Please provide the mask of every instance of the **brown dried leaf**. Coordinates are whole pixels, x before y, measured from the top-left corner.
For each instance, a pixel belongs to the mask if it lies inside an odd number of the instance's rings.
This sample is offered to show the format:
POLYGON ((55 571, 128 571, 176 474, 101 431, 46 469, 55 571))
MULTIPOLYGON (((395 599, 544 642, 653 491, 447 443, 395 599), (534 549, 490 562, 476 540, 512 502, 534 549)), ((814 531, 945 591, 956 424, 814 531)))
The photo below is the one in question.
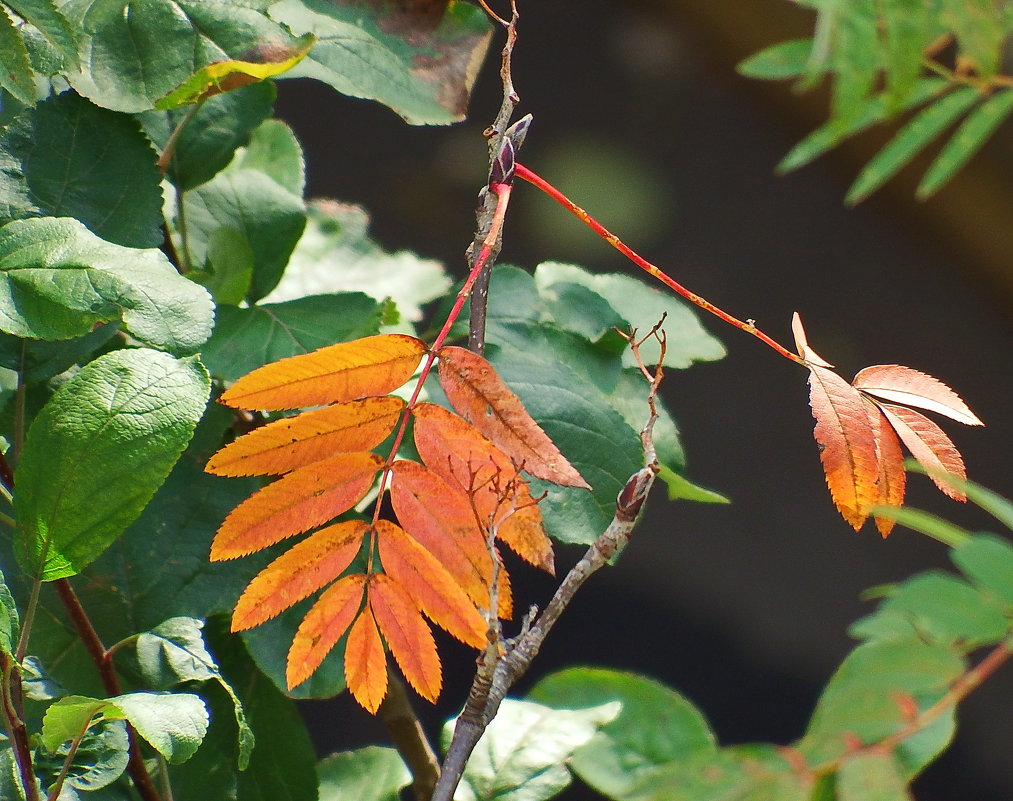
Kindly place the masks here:
MULTIPOLYGON (((863 398, 875 439, 879 472, 878 473, 876 506, 901 506, 905 494, 906 476, 901 446, 896 434, 876 404, 867 398, 863 398)), ((876 526, 882 537, 886 538, 892 531, 896 521, 883 517, 875 517, 876 526)))
POLYGON ((901 440, 915 458, 925 469, 939 489, 954 500, 967 501, 964 492, 947 480, 947 476, 953 476, 962 482, 966 481, 966 472, 962 457, 956 447, 939 426, 919 412, 907 407, 884 403, 879 403, 883 413, 901 440))
POLYGON ((852 383, 855 388, 888 402, 904 404, 935 412, 967 425, 983 425, 982 421, 971 411, 960 397, 948 386, 934 377, 911 368, 899 365, 874 365, 861 370, 855 377, 852 383))
POLYGON ((438 371, 441 384, 451 404, 458 413, 473 425, 527 473, 558 485, 590 489, 587 483, 561 453, 548 436, 528 414, 521 401, 506 385, 489 362, 482 357, 464 348, 451 346, 440 349, 438 371))
POLYGON ((820 455, 829 489, 835 504, 845 520, 857 530, 862 526, 878 497, 877 483, 879 474, 875 436, 861 394, 831 370, 810 363, 810 403, 816 423, 813 434, 821 447, 820 455))

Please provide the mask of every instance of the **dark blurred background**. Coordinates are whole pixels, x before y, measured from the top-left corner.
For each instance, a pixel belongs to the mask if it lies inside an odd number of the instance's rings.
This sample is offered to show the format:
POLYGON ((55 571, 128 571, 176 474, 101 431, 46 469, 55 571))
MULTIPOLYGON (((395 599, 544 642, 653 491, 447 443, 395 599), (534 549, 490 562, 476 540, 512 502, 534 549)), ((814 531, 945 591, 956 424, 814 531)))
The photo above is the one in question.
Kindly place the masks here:
MULTIPOLYGON (((876 132, 788 177, 776 177, 773 168, 794 142, 824 120, 826 98, 738 77, 733 64, 766 45, 812 31, 808 16, 786 0, 644 0, 633 4, 596 0, 523 1, 513 77, 525 112, 535 117, 522 158, 681 282, 743 319, 749 317, 785 343, 793 310, 804 315, 812 345, 849 376, 868 363, 902 363, 930 372, 957 388, 988 428, 947 427, 968 463, 969 477, 1010 497, 1007 448, 1013 440, 1009 403, 1013 384, 1013 180, 1008 129, 934 200, 918 204, 911 195, 917 167, 854 210, 842 204, 846 186, 886 136, 876 132)), ((730 348, 726 360, 668 373, 664 393, 683 430, 691 478, 731 496, 732 506, 668 504, 658 491, 626 557, 593 581, 563 619, 519 693, 540 676, 566 665, 591 663, 645 672, 682 691, 705 711, 723 743, 794 740, 801 735, 822 684, 852 646, 845 627, 871 608, 858 599, 863 589, 948 563, 945 547, 901 528, 883 542, 870 525, 857 535, 836 515, 823 482, 802 373, 750 338, 711 319, 704 321, 730 348)), ((294 126, 306 149, 310 194, 362 203, 373 216, 372 234, 389 250, 406 249, 443 260, 453 275, 464 275, 463 250, 472 238, 474 198, 486 172, 482 129, 492 120, 501 97, 494 55, 481 74, 467 123, 444 129, 412 129, 383 107, 338 96, 321 84, 294 81, 282 83, 278 112, 294 126)), ((957 743, 915 786, 920 801, 1013 799, 1013 671, 1006 669, 962 706, 957 743)), ((525 184, 515 192, 501 261, 532 268, 543 259, 574 261, 605 272, 633 270, 617 254, 525 184)), ((304 705, 323 751, 385 740, 376 722, 346 699, 304 705)), ((439 707, 420 709, 432 732, 464 702, 472 658, 452 648, 444 651, 449 680, 439 707)), ((995 528, 989 517, 943 498, 924 478, 914 477, 907 501, 971 528, 995 528)), ((552 586, 532 576, 525 601, 544 602, 552 586)), ((580 555, 575 549, 557 559, 566 566, 580 555)), ((577 787, 565 799, 594 797, 577 787)))

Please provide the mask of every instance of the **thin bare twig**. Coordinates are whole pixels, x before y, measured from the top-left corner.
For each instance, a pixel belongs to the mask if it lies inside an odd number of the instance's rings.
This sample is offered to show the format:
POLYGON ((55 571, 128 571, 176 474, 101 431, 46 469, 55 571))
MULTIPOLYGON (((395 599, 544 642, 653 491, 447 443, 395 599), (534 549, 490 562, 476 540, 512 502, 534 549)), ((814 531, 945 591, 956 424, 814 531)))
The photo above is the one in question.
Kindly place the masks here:
MULTIPOLYGON (((660 469, 653 441, 653 429, 657 417, 655 398, 662 375, 660 364, 652 375, 644 366, 639 354, 639 342, 631 335, 630 342, 638 361, 650 377, 651 385, 648 397, 650 416, 641 433, 645 456, 644 467, 631 477, 617 499, 615 515, 606 530, 598 537, 578 563, 568 572, 541 614, 530 613, 518 637, 501 643, 502 654, 489 649, 484 652, 464 709, 456 722, 455 729, 432 801, 450 801, 463 775, 466 764, 484 731, 495 716, 510 687, 526 672, 545 639, 584 582, 624 548, 630 539, 639 513, 660 469)), ((664 359, 664 336, 655 329, 649 334, 658 338, 664 359)))

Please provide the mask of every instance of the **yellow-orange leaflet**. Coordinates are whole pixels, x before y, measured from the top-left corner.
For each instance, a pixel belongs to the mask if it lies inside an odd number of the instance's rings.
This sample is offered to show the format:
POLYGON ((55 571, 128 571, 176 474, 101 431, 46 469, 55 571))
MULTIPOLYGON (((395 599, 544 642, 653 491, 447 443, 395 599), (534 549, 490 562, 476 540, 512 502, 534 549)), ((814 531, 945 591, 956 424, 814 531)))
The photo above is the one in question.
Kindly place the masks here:
POLYGON ((226 445, 209 459, 205 470, 216 475, 231 476, 282 474, 342 452, 366 451, 376 447, 391 433, 406 402, 390 395, 351 401, 305 412, 297 416, 275 421, 256 429, 226 445))
POLYGON ((252 580, 237 602, 232 619, 232 632, 254 627, 274 617, 337 578, 351 563, 360 549, 369 524, 361 521, 344 521, 318 531, 277 558, 252 580))
MULTIPOLYGON (((323 593, 307 614, 296 633, 289 651, 286 669, 286 681, 289 689, 294 688, 312 675, 343 634, 347 631, 362 606, 366 575, 354 574, 341 579, 323 593)), ((387 682, 384 676, 384 689, 387 682)))
MULTIPOLYGON (((898 437, 876 404, 868 398, 863 398, 875 440, 878 464, 877 493, 876 505, 887 506, 900 506, 904 499, 906 483, 903 455, 898 437)), ((884 539, 890 534, 896 522, 884 517, 876 517, 875 522, 878 530, 884 539)))
POLYGON ((338 455, 301 468, 262 488, 234 509, 223 522, 212 544, 211 559, 215 561, 237 558, 258 551, 286 538, 315 528, 348 510, 366 494, 383 462, 380 456, 368 452, 338 455))
POLYGON ((586 489, 591 488, 528 413, 520 400, 505 384, 488 361, 481 356, 463 348, 448 346, 440 350, 438 371, 441 384, 454 409, 490 440, 527 473, 555 484, 586 489))
POLYGON ((221 402, 235 408, 271 410, 283 410, 323 405, 371 396, 384 395, 404 384, 418 367, 427 346, 420 340, 407 335, 395 334, 373 336, 325 347, 309 353, 283 359, 255 370, 238 380, 221 396, 221 402))
POLYGON ((408 594, 389 576, 382 574, 372 574, 367 589, 370 608, 386 643, 405 677, 420 695, 434 703, 440 692, 442 679, 440 662, 430 628, 408 594))
MULTIPOLYGON (((345 658, 345 677, 349 690, 358 702, 369 712, 375 713, 386 694, 387 682, 386 657, 373 614, 368 606, 353 624, 346 643, 345 658)), ((369 578, 376 578, 375 574, 369 578)))
MULTIPOLYGON (((486 645, 486 623, 473 602, 442 564, 426 549, 398 526, 388 521, 377 521, 378 546, 385 573, 395 580, 410 597, 412 601, 428 618, 461 641, 480 649, 486 645)), ((489 592, 487 588, 484 606, 489 606, 489 592)))

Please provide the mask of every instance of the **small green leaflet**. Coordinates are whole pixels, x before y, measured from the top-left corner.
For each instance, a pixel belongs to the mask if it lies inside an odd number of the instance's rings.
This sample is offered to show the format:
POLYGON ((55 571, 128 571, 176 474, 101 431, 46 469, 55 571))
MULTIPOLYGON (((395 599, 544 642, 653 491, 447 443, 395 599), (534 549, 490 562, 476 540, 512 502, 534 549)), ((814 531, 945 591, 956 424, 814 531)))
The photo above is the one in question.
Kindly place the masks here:
POLYGON ((317 769, 320 785, 319 801, 400 801, 399 791, 411 783, 412 777, 398 752, 392 748, 370 746, 353 751, 333 754, 318 762, 317 769))

